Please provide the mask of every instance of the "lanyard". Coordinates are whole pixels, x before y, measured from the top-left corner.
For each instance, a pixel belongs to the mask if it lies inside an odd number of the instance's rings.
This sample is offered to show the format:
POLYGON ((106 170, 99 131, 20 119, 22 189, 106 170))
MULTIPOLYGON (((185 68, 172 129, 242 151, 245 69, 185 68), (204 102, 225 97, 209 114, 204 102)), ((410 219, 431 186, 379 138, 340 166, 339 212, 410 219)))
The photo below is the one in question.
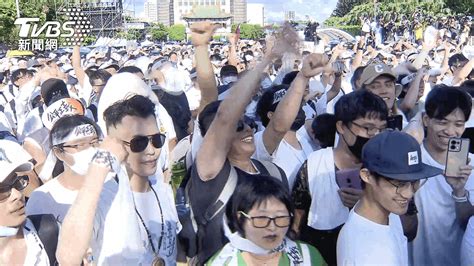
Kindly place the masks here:
POLYGON ((154 252, 157 256, 160 249, 161 249, 164 233, 164 218, 162 209, 161 204, 156 192, 153 188, 150 181, 149 181, 149 185, 154 194, 158 204, 158 206, 160 210, 161 220, 161 233, 160 235, 158 249, 156 250, 153 244, 152 238, 150 233, 142 217, 138 211, 135 205, 135 211, 139 218, 144 228, 151 246, 153 252, 154 252))

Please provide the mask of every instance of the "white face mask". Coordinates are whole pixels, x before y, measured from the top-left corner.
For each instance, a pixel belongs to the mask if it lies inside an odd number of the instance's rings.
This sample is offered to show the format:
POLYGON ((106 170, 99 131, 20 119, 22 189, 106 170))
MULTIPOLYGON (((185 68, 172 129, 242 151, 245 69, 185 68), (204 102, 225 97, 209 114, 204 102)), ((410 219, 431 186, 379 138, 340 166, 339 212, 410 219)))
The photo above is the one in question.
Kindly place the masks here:
POLYGON ((18 233, 19 229, 19 227, 14 227, 0 226, 0 237, 9 237, 14 236, 18 233))
POLYGON ((94 155, 96 154, 97 150, 97 149, 93 147, 89 147, 89 148, 73 154, 69 153, 68 154, 73 157, 74 161, 74 165, 70 165, 65 162, 64 163, 70 167, 72 171, 73 171, 78 174, 83 176, 87 174, 89 167, 94 155))

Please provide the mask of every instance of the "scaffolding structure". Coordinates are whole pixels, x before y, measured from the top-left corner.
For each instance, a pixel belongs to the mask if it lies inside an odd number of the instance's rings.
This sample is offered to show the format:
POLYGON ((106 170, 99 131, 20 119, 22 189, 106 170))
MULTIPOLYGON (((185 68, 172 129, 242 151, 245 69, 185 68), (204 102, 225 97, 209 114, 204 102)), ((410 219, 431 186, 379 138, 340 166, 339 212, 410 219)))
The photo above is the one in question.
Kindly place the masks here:
POLYGON ((88 1, 66 0, 62 6, 57 9, 58 16, 59 15, 65 14, 68 8, 80 8, 81 10, 88 19, 93 27, 91 34, 98 38, 101 37, 114 37, 118 30, 122 28, 124 19, 123 14, 123 7, 122 0, 109 0, 106 2, 101 2, 100 0, 88 1))

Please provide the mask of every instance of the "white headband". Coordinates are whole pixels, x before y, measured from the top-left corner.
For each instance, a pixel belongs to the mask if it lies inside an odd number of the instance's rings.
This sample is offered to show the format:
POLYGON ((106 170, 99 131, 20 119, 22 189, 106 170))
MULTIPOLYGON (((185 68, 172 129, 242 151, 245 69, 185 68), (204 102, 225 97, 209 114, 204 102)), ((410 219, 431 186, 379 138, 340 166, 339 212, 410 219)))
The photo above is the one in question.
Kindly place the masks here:
POLYGON ((67 135, 63 138, 55 138, 51 141, 53 146, 80 139, 87 137, 97 136, 97 133, 93 125, 89 124, 84 124, 77 126, 67 135))

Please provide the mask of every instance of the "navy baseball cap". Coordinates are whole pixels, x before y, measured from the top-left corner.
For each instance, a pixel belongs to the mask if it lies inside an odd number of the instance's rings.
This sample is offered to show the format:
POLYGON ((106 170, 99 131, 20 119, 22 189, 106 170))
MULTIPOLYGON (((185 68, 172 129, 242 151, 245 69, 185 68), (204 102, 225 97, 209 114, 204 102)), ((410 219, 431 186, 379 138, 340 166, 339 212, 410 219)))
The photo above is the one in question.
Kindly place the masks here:
POLYGON ((371 138, 364 146, 362 153, 362 164, 369 170, 385 177, 402 181, 414 181, 431 177, 441 174, 443 172, 441 169, 422 163, 421 152, 420 146, 416 139, 406 133, 392 130, 387 130, 371 138))

